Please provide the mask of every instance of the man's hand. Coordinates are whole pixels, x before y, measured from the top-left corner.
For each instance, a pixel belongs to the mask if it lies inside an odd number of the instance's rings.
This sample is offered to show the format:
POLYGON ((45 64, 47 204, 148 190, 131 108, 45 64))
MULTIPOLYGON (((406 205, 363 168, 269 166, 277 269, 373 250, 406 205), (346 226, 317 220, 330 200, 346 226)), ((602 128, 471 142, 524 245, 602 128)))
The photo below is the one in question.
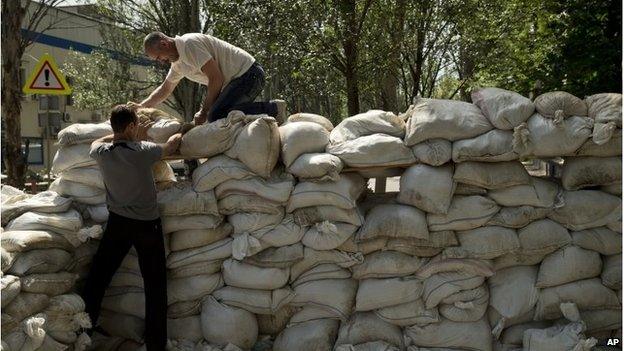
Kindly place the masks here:
POLYGON ((162 154, 164 158, 164 156, 168 156, 176 153, 180 145, 182 137, 182 133, 176 133, 170 137, 164 145, 162 154))
POLYGON ((154 122, 147 120, 148 121, 140 122, 137 127, 138 128, 137 135, 137 139, 140 140, 148 140, 149 138, 148 134, 147 133, 148 131, 154 123, 154 122))
POLYGON ((205 123, 207 119, 207 113, 200 110, 194 116, 193 124, 194 123, 197 127, 197 125, 201 125, 205 123))

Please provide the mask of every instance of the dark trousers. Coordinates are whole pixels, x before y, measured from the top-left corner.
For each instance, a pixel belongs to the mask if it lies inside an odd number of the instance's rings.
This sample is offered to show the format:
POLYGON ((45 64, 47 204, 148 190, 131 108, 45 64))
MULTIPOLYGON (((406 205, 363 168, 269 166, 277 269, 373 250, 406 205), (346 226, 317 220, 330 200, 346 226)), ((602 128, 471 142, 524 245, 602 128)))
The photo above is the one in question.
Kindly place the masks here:
POLYGON ((255 63, 243 75, 230 81, 226 87, 221 92, 211 108, 208 115, 208 122, 212 122, 221 118, 225 118, 230 111, 235 110, 239 110, 249 115, 264 114, 275 117, 277 116, 277 104, 269 102, 254 102, 254 100, 262 91, 265 81, 265 72, 259 64, 255 63))
POLYGON ((106 228, 95 256, 83 292, 86 308, 94 327, 97 323, 104 294, 115 273, 132 246, 136 248, 140 268, 144 283, 145 301, 145 320, 146 324, 145 339, 147 350, 165 350, 167 334, 167 321, 166 317, 167 303, 165 254, 162 230, 160 219, 149 221, 144 221, 132 219, 110 212, 106 228))

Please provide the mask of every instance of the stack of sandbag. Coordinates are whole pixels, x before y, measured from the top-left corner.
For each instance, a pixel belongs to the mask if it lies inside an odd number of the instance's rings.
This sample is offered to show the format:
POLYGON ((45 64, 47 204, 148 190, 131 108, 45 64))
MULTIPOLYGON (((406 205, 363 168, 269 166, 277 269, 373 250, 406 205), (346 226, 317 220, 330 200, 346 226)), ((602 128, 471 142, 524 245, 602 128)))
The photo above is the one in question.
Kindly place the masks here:
POLYGON ((86 237, 81 231, 83 224, 80 214, 71 207, 71 200, 49 191, 32 196, 4 185, 1 193, 9 194, 3 206, 3 221, 8 221, 0 234, 0 243, 2 254, 2 275, 0 282, 2 309, 1 323, 3 349, 9 350, 42 349, 40 350, 67 349, 85 350, 91 340, 80 330, 91 325, 88 315, 84 311, 84 303, 80 297, 71 293, 74 289, 77 275, 68 270, 74 252, 86 237))

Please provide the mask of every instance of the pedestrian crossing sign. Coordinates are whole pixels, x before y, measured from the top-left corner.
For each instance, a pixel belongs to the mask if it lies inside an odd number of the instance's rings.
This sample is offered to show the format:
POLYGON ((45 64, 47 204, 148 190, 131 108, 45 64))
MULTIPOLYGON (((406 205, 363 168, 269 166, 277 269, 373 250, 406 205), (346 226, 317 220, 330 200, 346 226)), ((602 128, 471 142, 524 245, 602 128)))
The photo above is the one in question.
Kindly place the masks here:
POLYGON ((61 73, 52 56, 46 53, 42 56, 27 80, 23 88, 23 92, 29 94, 62 95, 68 95, 72 92, 62 73, 61 73))

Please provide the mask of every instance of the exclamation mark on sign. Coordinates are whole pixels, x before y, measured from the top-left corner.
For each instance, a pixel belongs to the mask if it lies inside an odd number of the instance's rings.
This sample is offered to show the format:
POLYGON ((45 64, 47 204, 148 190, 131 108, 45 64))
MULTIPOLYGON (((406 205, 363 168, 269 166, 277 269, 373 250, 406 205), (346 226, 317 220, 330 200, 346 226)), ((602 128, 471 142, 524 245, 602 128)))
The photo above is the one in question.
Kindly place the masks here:
POLYGON ((45 79, 45 86, 49 86, 50 85, 49 80, 49 73, 50 73, 49 69, 46 68, 44 71, 45 79))

